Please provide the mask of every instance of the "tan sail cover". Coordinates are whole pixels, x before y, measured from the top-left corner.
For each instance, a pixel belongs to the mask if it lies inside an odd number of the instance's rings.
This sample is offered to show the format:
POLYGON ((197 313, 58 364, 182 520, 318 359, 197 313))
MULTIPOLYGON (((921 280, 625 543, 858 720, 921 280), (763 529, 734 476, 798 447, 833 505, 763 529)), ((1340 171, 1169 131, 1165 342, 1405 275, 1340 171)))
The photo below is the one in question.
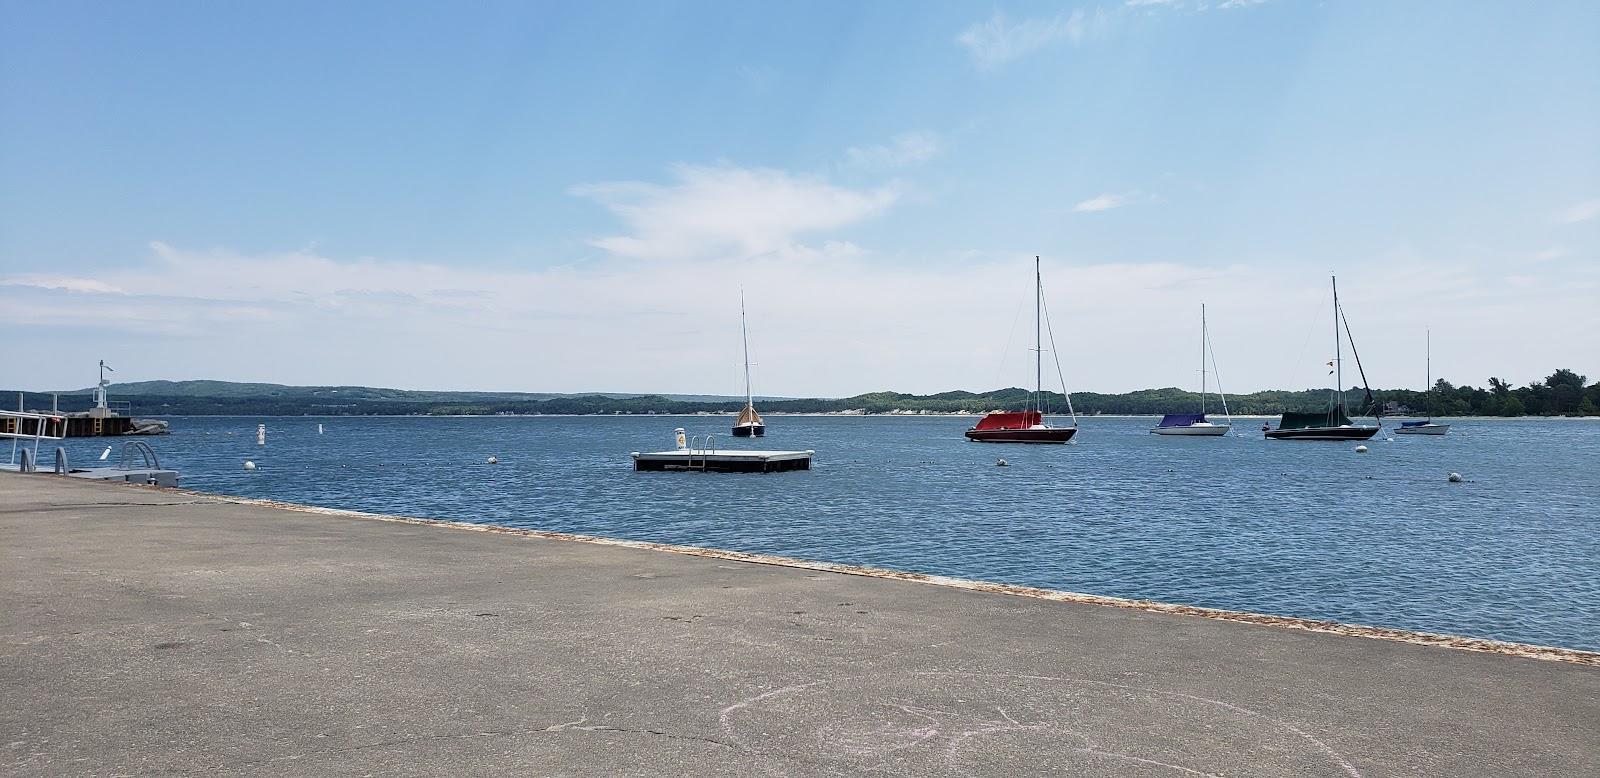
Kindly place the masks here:
POLYGON ((753 406, 747 404, 739 414, 736 426, 743 426, 749 424, 755 424, 759 425, 764 424, 762 419, 753 406))

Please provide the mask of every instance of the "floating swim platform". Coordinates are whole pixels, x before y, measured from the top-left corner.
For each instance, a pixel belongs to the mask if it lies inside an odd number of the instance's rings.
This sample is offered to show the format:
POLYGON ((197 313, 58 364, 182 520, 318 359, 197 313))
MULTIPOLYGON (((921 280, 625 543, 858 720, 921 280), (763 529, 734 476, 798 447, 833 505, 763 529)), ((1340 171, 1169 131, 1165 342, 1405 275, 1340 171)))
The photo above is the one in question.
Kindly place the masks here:
POLYGON ((810 469, 815 451, 737 450, 709 450, 692 448, 658 452, 631 453, 636 471, 753 472, 762 473, 810 469))

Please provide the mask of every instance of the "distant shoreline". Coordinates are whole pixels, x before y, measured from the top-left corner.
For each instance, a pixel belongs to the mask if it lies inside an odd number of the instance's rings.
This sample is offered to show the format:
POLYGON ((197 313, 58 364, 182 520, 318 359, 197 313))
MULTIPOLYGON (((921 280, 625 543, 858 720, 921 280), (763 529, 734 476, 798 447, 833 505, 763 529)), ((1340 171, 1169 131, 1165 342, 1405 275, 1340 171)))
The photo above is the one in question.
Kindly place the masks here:
MULTIPOLYGON (((182 415, 140 414, 140 418, 164 419, 253 418, 316 419, 407 418, 430 418, 447 419, 482 418, 735 418, 737 413, 648 413, 526 414, 248 414, 192 414, 182 415)), ((762 415, 767 418, 962 418, 975 419, 983 417, 984 413, 850 413, 828 412, 804 413, 771 412, 762 415)), ((1448 424, 1459 421, 1491 421, 1500 422, 1557 420, 1574 421, 1600 421, 1600 416, 1524 416, 1513 417, 1493 416, 1434 416, 1448 424)), ((1162 414, 1079 414, 1078 419, 1160 419, 1162 414)), ((1232 420, 1277 420, 1281 414, 1235 414, 1232 420)), ((1416 420, 1430 417, 1413 415, 1382 416, 1386 420, 1416 420)), ((1049 418, 1070 418, 1069 414, 1045 414, 1049 418)))

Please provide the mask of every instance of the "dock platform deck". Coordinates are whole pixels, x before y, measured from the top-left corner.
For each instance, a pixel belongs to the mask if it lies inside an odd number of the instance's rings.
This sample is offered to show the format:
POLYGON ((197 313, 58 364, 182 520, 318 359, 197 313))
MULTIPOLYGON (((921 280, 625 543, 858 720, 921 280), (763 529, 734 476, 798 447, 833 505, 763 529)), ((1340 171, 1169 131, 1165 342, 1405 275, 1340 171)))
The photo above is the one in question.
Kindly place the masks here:
POLYGON ((811 469, 814 451, 788 451, 721 449, 704 450, 698 449, 680 449, 670 451, 639 453, 631 453, 636 471, 756 472, 763 473, 811 469))
POLYGON ((252 504, 190 492, 0 472, 0 774, 20 776, 203 773, 238 775, 572 775, 641 776, 986 775, 1163 776, 1600 775, 1600 666, 1554 661, 1026 596, 907 580, 911 576, 707 551, 670 553, 641 543, 598 541, 483 525, 436 524, 252 504))

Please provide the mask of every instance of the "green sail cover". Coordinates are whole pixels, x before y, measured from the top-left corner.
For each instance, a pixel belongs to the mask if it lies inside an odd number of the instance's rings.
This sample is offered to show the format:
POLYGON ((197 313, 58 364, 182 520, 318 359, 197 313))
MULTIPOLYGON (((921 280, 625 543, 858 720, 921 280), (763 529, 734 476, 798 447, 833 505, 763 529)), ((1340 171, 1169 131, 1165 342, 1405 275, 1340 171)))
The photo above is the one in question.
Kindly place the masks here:
POLYGON ((1278 428, 1281 430, 1320 427, 1336 427, 1350 425, 1352 421, 1340 409, 1314 413, 1294 412, 1283 412, 1278 428))

